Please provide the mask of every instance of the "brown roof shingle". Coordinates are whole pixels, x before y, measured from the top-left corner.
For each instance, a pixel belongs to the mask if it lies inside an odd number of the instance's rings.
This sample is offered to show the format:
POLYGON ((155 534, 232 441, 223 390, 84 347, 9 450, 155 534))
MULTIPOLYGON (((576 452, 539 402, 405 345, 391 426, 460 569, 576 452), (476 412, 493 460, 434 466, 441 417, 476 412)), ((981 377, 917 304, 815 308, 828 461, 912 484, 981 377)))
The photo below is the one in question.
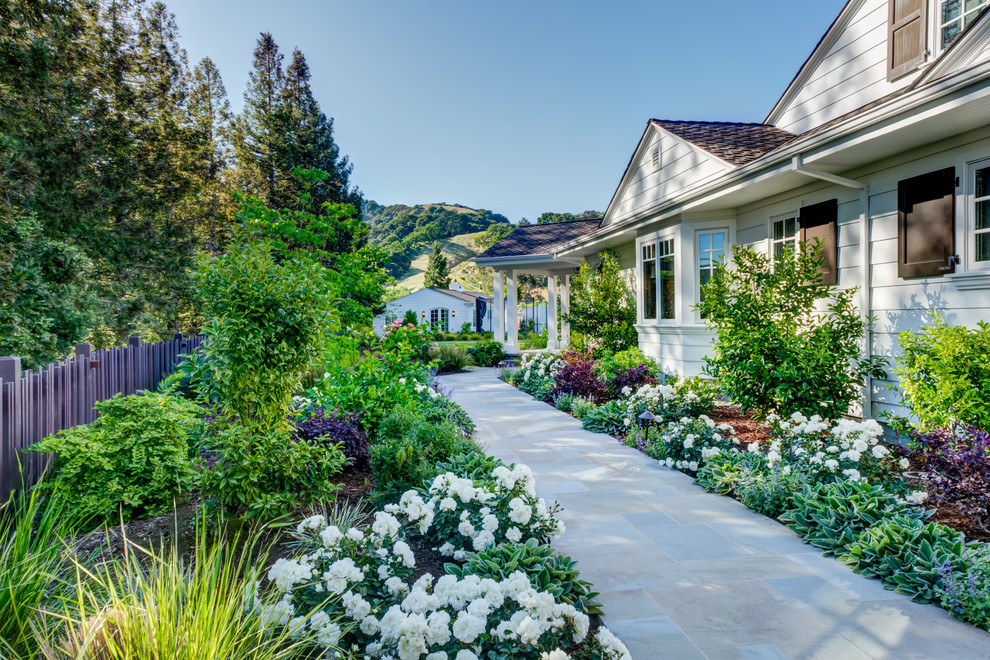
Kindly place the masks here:
POLYGON ((601 219, 590 219, 565 222, 527 225, 518 227, 507 236, 496 243, 474 259, 550 254, 555 247, 574 240, 599 228, 601 219))
POLYGON ((733 165, 743 165, 795 139, 796 135, 769 125, 752 123, 665 120, 651 119, 658 126, 733 165))

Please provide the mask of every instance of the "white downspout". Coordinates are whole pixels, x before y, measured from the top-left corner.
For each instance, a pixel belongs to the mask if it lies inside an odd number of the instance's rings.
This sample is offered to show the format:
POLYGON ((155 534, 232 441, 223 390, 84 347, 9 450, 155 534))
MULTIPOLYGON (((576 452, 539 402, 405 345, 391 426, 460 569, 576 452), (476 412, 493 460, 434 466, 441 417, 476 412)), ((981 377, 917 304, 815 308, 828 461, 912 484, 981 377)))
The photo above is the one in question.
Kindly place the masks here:
MULTIPOLYGON (((802 154, 796 154, 792 160, 792 171, 842 186, 860 190, 860 194, 863 211, 860 220, 860 240, 862 284, 860 291, 860 303, 861 315, 867 324, 872 316, 872 302, 871 247, 870 188, 868 184, 829 173, 808 168, 804 166, 802 154)), ((867 376, 863 389, 862 406, 864 419, 872 418, 872 378, 867 376)), ((872 353, 872 331, 869 324, 864 337, 863 358, 869 358, 872 353)))

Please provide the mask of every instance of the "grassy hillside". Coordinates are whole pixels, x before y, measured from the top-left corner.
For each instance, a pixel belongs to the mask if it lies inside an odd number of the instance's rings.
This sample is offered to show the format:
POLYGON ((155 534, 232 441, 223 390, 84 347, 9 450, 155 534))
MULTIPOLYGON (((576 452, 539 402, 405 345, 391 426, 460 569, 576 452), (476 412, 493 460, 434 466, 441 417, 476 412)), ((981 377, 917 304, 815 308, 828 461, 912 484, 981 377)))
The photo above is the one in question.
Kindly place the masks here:
MULTIPOLYGON (((442 250, 447 258, 451 274, 451 279, 457 279, 464 283, 466 289, 473 290, 484 290, 484 277, 479 273, 479 269, 468 261, 472 257, 478 254, 481 250, 474 244, 474 239, 484 232, 455 235, 441 242, 442 250)), ((412 259, 409 269, 401 276, 397 278, 397 286, 407 288, 411 293, 424 288, 424 278, 429 256, 432 251, 432 247, 424 247, 412 259)), ((488 280, 487 284, 489 288, 492 283, 488 280)))
MULTIPOLYGON (((384 249, 393 262, 388 272, 398 279, 403 279, 411 269, 424 270, 425 264, 414 267, 413 262, 438 241, 445 242, 466 235, 472 235, 485 230, 493 224, 510 224, 504 216, 484 209, 474 209, 456 204, 437 203, 412 206, 401 205, 383 206, 369 199, 363 207, 364 220, 369 226, 371 243, 384 249)), ((475 249, 471 240, 449 242, 450 255, 458 262, 474 254, 467 254, 460 248, 475 249)))

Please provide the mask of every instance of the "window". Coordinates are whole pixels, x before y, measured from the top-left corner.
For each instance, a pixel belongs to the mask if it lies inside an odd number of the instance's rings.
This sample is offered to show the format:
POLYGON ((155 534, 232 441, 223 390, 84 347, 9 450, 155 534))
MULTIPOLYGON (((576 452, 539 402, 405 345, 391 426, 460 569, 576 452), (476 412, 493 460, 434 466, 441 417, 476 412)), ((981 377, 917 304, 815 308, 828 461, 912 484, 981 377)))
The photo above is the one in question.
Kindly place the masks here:
POLYGON ((772 219, 772 235, 771 242, 772 246, 771 255, 774 260, 780 258, 787 250, 796 251, 798 246, 798 224, 796 214, 788 214, 787 216, 777 219, 772 219))
POLYGON ((938 276, 954 272, 955 257, 954 234, 955 170, 951 167, 898 182, 898 276, 902 278, 938 276))
POLYGON ((973 248, 970 254, 971 264, 983 267, 990 267, 990 161, 984 161, 975 165, 973 169, 973 205, 971 209, 971 213, 973 232, 973 248))
POLYGON ((957 36, 979 16, 990 0, 941 0, 939 4, 940 8, 940 41, 942 49, 948 47, 957 36))
POLYGON ((671 320, 676 319, 675 296, 675 282, 674 239, 667 239, 659 242, 659 274, 660 284, 659 288, 660 294, 660 319, 671 320))
POLYGON ((888 39, 887 37, 888 80, 893 80, 917 69, 924 60, 926 55, 927 17, 926 0, 889 0, 888 39))
POLYGON ((446 308, 435 308, 430 311, 430 322, 432 327, 443 332, 449 332, 449 310, 446 308))
POLYGON ((643 281, 642 294, 643 298, 642 302, 643 320, 656 320, 657 306, 657 279, 656 256, 656 243, 650 243, 642 246, 642 265, 643 281))
POLYGON ((726 239, 726 230, 721 230, 700 232, 698 238, 699 297, 699 302, 704 300, 703 287, 708 283, 719 266, 724 262, 726 239))

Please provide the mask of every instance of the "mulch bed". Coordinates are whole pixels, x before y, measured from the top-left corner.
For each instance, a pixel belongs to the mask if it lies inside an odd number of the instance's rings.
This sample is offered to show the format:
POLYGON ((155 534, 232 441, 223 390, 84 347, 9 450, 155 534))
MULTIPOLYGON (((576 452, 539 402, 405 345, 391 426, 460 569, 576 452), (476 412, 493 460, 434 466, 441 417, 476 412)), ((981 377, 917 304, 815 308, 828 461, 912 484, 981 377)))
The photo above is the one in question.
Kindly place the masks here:
POLYGON ((727 423, 732 426, 736 432, 735 437, 739 440, 741 445, 746 445, 756 442, 763 445, 770 441, 770 430, 768 426, 753 419, 750 415, 745 413, 737 406, 719 402, 716 406, 715 411, 709 416, 717 424, 727 423))

